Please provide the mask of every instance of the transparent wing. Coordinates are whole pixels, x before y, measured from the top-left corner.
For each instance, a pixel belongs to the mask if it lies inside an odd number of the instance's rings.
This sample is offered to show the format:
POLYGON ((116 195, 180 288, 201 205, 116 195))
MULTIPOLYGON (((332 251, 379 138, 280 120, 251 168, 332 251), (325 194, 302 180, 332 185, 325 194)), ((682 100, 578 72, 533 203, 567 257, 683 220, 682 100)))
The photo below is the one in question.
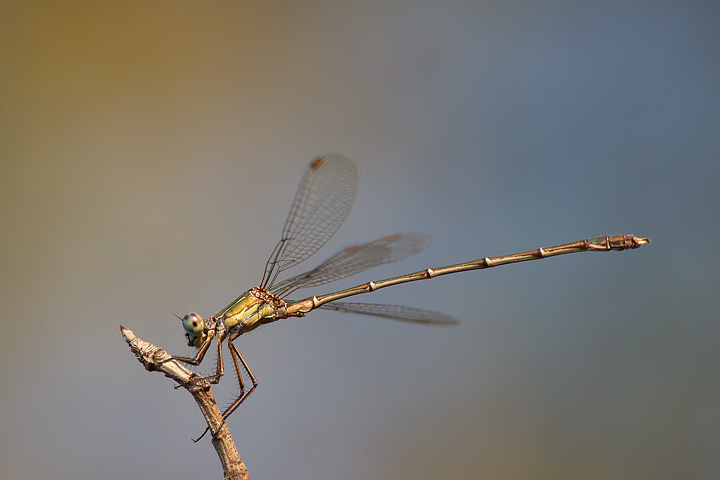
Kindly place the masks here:
POLYGON ((393 234, 365 244, 350 246, 342 250, 314 269, 279 283, 271 288, 271 293, 282 297, 298 289, 321 285, 350 276, 376 266, 397 261, 426 249, 429 244, 429 237, 418 234, 393 234))
POLYGON ((348 215, 354 201, 358 180, 358 169, 351 160, 341 155, 328 155, 313 160, 306 170, 294 199, 279 242, 273 251, 267 263, 261 284, 264 288, 271 286, 281 272, 300 263, 310 257, 332 237, 348 215))
POLYGON ((437 312, 413 308, 404 306, 360 303, 348 302, 333 302, 320 306, 319 308, 347 313, 360 314, 373 316, 405 322, 417 324, 444 326, 451 326, 460 323, 454 318, 437 312))

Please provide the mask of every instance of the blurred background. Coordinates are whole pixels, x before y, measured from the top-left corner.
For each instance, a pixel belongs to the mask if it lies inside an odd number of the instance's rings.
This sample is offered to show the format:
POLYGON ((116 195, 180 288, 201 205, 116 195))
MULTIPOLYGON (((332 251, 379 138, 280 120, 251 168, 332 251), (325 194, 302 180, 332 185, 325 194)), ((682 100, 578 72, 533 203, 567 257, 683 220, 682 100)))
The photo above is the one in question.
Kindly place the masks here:
MULTIPOLYGON (((713 2, 256 2, 20 2, 0 1, 0 185, 2 306, 0 478, 7 479, 223 478, 211 441, 191 442, 205 427, 192 398, 159 374, 145 372, 122 339, 118 324, 177 355, 191 353, 174 313, 210 315, 259 282, 306 164, 319 153, 343 152, 357 160, 362 178, 354 210, 329 246, 290 274, 311 268, 342 247, 396 232, 423 232, 434 239, 427 252, 302 295, 310 295, 417 270, 608 234, 651 236, 653 244, 634 251, 573 255, 399 286, 357 300, 434 309, 462 320, 453 328, 422 327, 325 311, 263 327, 236 342, 259 380, 259 387, 228 424, 253 479, 340 479, 563 479, 720 478, 720 255, 718 250, 720 181, 720 6, 713 2)), ((235 383, 230 378, 213 391, 222 405, 233 397, 235 383)))

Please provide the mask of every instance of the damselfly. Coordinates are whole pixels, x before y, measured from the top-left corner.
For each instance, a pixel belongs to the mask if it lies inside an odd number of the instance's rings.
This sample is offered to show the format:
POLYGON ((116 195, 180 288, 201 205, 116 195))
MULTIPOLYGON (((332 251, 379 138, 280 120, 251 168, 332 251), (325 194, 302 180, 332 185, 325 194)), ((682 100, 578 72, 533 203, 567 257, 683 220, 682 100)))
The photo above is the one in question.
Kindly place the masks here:
POLYGON ((376 266, 396 261, 426 249, 428 238, 417 234, 393 234, 368 243, 346 247, 312 270, 276 283, 279 274, 309 258, 333 236, 348 215, 354 201, 359 174, 354 163, 343 155, 329 155, 314 159, 306 170, 294 199, 280 239, 267 262, 263 278, 259 285, 244 293, 214 316, 204 319, 194 312, 181 318, 189 345, 200 349, 195 357, 172 357, 176 360, 193 365, 200 365, 214 338, 217 344, 217 363, 214 375, 195 377, 191 382, 206 380, 216 385, 224 374, 222 343, 227 342, 239 384, 239 393, 223 413, 223 420, 227 419, 257 387, 258 382, 233 341, 238 337, 264 324, 291 317, 300 317, 317 308, 349 313, 369 315, 418 324, 439 325, 453 325, 458 322, 445 314, 403 306, 341 302, 337 300, 394 285, 460 272, 578 252, 635 249, 651 240, 628 235, 602 236, 556 246, 496 257, 487 257, 465 263, 436 268, 429 268, 413 273, 383 280, 369 282, 347 289, 298 301, 286 299, 287 295, 301 288, 315 287, 350 276, 376 266), (247 392, 242 376, 244 370, 249 377, 253 386, 247 392))

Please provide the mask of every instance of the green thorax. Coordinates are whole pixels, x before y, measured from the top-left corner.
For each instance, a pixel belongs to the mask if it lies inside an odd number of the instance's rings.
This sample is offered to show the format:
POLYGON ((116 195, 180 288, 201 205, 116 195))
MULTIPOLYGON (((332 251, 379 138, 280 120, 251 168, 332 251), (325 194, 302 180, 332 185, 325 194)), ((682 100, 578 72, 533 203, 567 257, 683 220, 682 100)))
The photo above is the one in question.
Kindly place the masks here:
POLYGON ((257 287, 245 292, 217 314, 215 317, 224 321, 225 328, 229 330, 240 325, 243 332, 251 330, 262 324, 271 322, 281 318, 281 312, 277 309, 286 305, 278 298, 273 296, 260 287, 257 287))

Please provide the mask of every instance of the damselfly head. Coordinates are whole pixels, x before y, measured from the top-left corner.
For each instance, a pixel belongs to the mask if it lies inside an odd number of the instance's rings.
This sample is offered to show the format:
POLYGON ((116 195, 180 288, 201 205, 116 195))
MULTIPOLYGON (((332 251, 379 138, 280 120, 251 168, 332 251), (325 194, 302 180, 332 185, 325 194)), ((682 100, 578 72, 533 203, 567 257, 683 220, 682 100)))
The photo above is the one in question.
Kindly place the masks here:
POLYGON ((204 341, 207 335, 205 331, 205 323, 202 317, 192 311, 181 319, 183 326, 187 333, 185 335, 188 340, 188 345, 190 346, 199 347, 204 341))

